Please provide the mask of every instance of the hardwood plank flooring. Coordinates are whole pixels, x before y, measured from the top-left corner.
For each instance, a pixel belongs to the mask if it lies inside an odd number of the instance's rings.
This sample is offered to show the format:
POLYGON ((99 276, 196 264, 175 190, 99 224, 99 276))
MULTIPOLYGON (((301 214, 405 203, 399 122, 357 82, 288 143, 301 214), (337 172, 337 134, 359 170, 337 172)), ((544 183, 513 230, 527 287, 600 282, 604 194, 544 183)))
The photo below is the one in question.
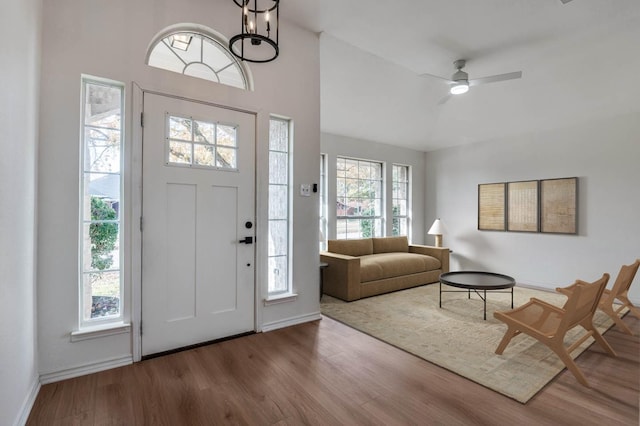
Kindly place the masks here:
POLYGON ((577 364, 585 373, 592 387, 583 388, 566 369, 528 403, 523 405, 466 379, 328 318, 284 329, 247 336, 140 362, 133 365, 42 386, 28 421, 27 425, 205 425, 228 424, 264 425, 530 425, 639 425, 640 361, 640 320, 628 315, 624 319, 636 336, 626 335, 614 327, 604 335, 619 356, 610 357, 595 344, 577 358, 577 364))

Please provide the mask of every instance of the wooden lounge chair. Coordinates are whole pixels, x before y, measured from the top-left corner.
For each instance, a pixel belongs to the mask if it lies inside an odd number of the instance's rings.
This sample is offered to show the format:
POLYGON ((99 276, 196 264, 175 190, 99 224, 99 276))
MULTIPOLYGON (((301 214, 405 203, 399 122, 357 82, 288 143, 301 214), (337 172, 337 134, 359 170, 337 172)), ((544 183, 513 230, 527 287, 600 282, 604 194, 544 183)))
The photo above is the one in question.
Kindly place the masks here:
POLYGON ((588 382, 571 357, 570 353, 591 336, 611 355, 616 356, 613 350, 593 325, 592 320, 601 296, 609 278, 609 274, 604 274, 602 278, 592 283, 577 280, 573 290, 562 308, 532 297, 529 302, 517 308, 502 312, 498 311, 494 312, 494 317, 506 324, 508 328, 502 340, 496 350, 496 354, 502 354, 512 338, 520 333, 524 333, 540 341, 554 351, 581 384, 589 388, 588 382), (564 344, 566 332, 579 325, 587 332, 567 349, 564 344))
MULTIPOLYGON (((627 334, 633 335, 631 329, 624 323, 620 314, 626 307, 640 320, 640 309, 632 304, 628 297, 628 291, 640 266, 640 259, 637 259, 634 263, 622 266, 614 284, 611 290, 605 289, 599 303, 598 308, 600 309, 613 319, 618 326, 627 334), (614 305, 616 299, 623 303, 614 305)), ((573 286, 562 288, 555 288, 559 292, 568 295, 573 291, 573 286)))

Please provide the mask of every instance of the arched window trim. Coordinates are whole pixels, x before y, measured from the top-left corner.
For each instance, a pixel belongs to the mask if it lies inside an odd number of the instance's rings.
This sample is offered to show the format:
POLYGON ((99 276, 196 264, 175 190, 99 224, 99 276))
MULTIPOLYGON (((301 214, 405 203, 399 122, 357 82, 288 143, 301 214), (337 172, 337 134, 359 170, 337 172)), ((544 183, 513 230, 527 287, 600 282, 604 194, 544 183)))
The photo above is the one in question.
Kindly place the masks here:
MULTIPOLYGON (((246 90, 254 91, 254 85, 251 71, 246 62, 238 60, 228 48, 228 39, 216 31, 208 27, 197 24, 188 24, 183 23, 172 25, 164 29, 155 35, 148 46, 144 63, 149 64, 150 57, 154 49, 159 43, 163 43, 164 39, 172 35, 180 33, 194 33, 211 40, 222 48, 238 66, 246 83, 246 90)), ((228 66, 216 71, 207 64, 202 64, 213 70, 215 75, 228 67, 228 66)), ((185 64, 182 74, 186 70, 189 64, 185 64)), ((178 57, 183 63, 182 58, 178 57)))

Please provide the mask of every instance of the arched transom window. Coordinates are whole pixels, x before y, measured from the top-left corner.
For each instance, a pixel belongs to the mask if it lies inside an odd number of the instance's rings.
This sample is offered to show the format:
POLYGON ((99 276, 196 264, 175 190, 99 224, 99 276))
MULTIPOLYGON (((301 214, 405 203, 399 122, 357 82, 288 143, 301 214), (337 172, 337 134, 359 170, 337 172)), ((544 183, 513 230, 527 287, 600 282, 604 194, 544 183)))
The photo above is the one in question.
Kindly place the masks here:
POLYGON ((158 36, 151 46, 147 58, 147 64, 151 66, 247 90, 252 89, 245 69, 246 65, 242 64, 227 48, 223 40, 215 34, 208 34, 201 31, 191 30, 175 30, 158 36))

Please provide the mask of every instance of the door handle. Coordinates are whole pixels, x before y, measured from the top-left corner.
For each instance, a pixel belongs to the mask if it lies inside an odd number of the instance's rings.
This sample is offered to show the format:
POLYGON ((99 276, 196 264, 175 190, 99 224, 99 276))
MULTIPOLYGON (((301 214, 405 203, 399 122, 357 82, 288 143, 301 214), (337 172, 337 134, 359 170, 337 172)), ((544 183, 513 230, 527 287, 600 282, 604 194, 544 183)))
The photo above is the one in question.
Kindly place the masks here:
POLYGON ((238 243, 251 244, 253 243, 253 237, 246 237, 243 239, 238 241, 240 242, 238 243))

